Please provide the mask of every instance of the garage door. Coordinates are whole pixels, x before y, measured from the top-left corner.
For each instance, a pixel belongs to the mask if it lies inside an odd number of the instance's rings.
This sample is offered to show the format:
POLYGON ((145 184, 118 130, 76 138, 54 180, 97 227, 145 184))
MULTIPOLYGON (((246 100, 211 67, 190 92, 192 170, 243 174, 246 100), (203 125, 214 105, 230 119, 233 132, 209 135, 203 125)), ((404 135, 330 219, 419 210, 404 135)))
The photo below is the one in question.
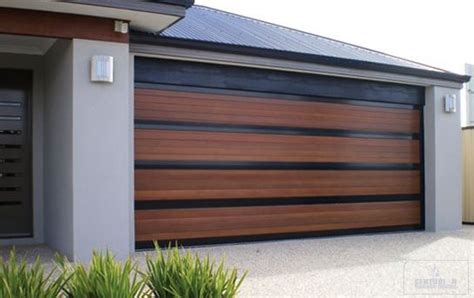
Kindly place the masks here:
POLYGON ((136 58, 135 110, 135 223, 137 247, 149 247, 154 240, 163 245, 173 241, 189 244, 268 239, 423 228, 423 204, 422 107, 424 103, 424 89, 418 87, 237 67, 142 58, 136 58))

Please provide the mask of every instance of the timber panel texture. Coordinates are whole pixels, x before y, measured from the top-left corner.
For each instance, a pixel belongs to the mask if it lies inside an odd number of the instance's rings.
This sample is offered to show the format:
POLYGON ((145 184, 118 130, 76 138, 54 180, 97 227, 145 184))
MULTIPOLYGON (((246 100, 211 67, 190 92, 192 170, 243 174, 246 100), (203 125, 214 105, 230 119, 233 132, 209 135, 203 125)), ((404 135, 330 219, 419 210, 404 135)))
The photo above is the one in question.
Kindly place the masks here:
MULTIPOLYGON (((183 77, 171 84, 173 78, 155 69, 161 61, 138 58, 136 62, 135 117, 135 223, 137 247, 148 247, 153 240, 165 245, 171 240, 185 243, 208 243, 272 238, 281 235, 285 237, 353 232, 423 228, 423 204, 422 107, 423 99, 416 96, 418 89, 401 86, 388 86, 387 93, 380 93, 381 101, 376 101, 373 94, 357 99, 352 96, 353 84, 344 97, 324 97, 317 93, 312 96, 263 92, 255 92, 254 88, 236 90, 232 88, 217 88, 203 78, 197 89, 195 83, 186 84, 186 76, 198 76, 199 65, 191 66, 192 74, 183 71, 183 77), (393 90, 402 95, 399 103, 393 90)), ((163 65, 163 71, 173 63, 167 60, 163 65)), ((344 95, 344 85, 335 93, 344 95)), ((203 77, 209 70, 207 66, 202 71, 203 77)), ((356 94, 368 94, 366 89, 356 94)), ((365 82, 360 88, 371 84, 365 82)))
POLYGON ((463 222, 468 223, 474 223, 474 158, 473 154, 474 146, 474 127, 468 127, 463 129, 462 133, 463 143, 463 222))

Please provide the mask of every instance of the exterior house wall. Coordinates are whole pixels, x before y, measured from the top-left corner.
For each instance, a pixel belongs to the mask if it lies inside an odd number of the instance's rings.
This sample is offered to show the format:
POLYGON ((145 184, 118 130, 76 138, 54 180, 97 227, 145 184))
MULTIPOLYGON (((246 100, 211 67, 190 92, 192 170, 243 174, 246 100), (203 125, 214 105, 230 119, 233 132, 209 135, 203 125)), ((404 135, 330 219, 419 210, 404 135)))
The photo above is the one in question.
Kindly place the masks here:
POLYGON ((134 138, 135 134, 134 119, 134 113, 135 105, 134 101, 135 91, 135 54, 129 54, 129 108, 128 113, 129 117, 128 121, 129 147, 129 169, 128 171, 130 184, 129 195, 129 223, 130 221, 129 229, 129 233, 130 237, 129 241, 129 249, 132 253, 135 249, 135 202, 134 198, 135 194, 135 148, 135 143, 134 138))
POLYGON ((131 113, 129 60, 129 46, 125 44, 74 39, 72 43, 73 51, 73 147, 73 191, 74 259, 88 260, 93 249, 109 249, 119 257, 126 257, 130 252, 132 240, 130 233, 131 218, 130 212, 133 207, 132 189, 133 177, 129 174, 134 162, 130 154, 132 138, 130 126, 132 125, 131 113), (90 59, 97 54, 114 56, 114 83, 91 83, 90 78, 90 59))
POLYGON ((32 175, 33 213, 33 237, 21 239, 0 239, 0 245, 26 245, 43 243, 44 239, 43 216, 44 201, 43 200, 43 164, 43 124, 44 86, 44 72, 43 57, 41 56, 18 54, 7 54, 5 53, 0 55, 0 68, 21 69, 31 69, 33 73, 32 108, 32 129, 33 145, 32 155, 33 171, 32 175))
POLYGON ((46 189, 45 195, 46 199, 45 219, 46 231, 46 244, 74 260, 88 261, 94 249, 109 249, 119 257, 127 257, 133 247, 131 222, 133 218, 133 185, 133 158, 130 153, 133 142, 133 124, 132 105, 129 93, 130 82, 128 45, 124 44, 73 39, 68 41, 62 40, 57 42, 46 55, 46 131, 45 169, 46 189), (114 83, 90 83, 90 63, 92 56, 97 54, 114 56, 114 83))
POLYGON ((34 237, 22 239, 1 239, 0 245, 45 244, 72 259, 88 260, 93 249, 110 249, 120 257, 126 257, 133 248, 133 79, 133 70, 128 45, 119 43, 74 40, 58 40, 44 56, 9 54, 0 54, 0 68, 32 69, 34 73, 33 93, 33 186, 34 237), (115 82, 111 84, 90 83, 90 58, 96 54, 112 55, 115 59, 115 82))
POLYGON ((459 100, 460 90, 458 89, 433 86, 426 88, 426 104, 424 112, 425 142, 425 197, 426 229, 429 231, 443 231, 460 229, 462 225, 462 149, 460 110, 460 104, 458 99, 457 103, 457 113, 444 113, 444 96, 448 94, 455 94, 459 100))
MULTIPOLYGON (((33 180, 34 202, 34 239, 0 240, 0 244, 29 244, 44 243, 73 259, 87 262, 93 249, 109 249, 122 259, 134 250, 133 203, 133 158, 133 58, 127 44, 76 39, 57 41, 44 57, 27 55, 5 54, 0 55, 0 67, 34 69, 33 106, 33 180), (115 81, 111 84, 90 82, 90 59, 95 54, 110 55, 115 58, 115 81)), ((426 226, 429 231, 455 230, 461 228, 461 190, 461 146, 460 113, 444 114, 443 99, 446 94, 454 93, 459 97, 459 90, 454 87, 431 86, 426 88, 426 106, 424 110, 425 150, 425 194, 426 226)))
POLYGON ((72 141, 73 123, 73 49, 71 41, 58 40, 46 54, 46 74, 45 83, 46 87, 45 98, 45 168, 44 172, 45 180, 45 230, 46 234, 45 241, 47 245, 65 254, 68 258, 72 258, 74 250, 73 235, 74 230, 73 221, 73 166, 72 159, 74 150, 72 141))

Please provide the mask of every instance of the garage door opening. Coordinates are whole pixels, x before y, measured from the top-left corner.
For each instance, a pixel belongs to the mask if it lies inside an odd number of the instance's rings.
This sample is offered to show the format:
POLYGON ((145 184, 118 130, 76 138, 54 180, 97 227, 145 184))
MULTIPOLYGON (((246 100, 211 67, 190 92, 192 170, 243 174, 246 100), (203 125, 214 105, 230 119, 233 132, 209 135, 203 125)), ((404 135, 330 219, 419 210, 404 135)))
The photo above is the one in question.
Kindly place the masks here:
POLYGON ((137 58, 135 68, 135 224, 137 248, 151 247, 155 240, 162 246, 175 241, 185 245, 383 231, 394 231, 424 228, 423 121, 424 89, 420 87, 245 68, 144 58, 137 58))

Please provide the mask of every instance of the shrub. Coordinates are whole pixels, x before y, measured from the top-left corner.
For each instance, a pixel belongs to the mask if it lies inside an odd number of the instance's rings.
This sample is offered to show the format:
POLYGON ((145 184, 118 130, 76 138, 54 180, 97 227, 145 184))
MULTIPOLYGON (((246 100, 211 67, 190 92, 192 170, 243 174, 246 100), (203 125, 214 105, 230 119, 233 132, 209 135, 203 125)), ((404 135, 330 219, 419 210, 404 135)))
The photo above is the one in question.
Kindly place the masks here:
POLYGON ((169 249, 165 257, 164 252, 157 247, 155 257, 147 256, 146 261, 147 272, 142 274, 145 277, 147 285, 156 297, 181 297, 185 298, 190 297, 196 298, 229 297, 235 297, 242 282, 245 277, 246 272, 239 280, 236 269, 228 270, 224 269, 224 264, 222 261, 216 268, 216 264, 207 257, 202 260, 188 252, 181 257, 178 248, 169 249))
POLYGON ((24 257, 20 259, 17 258, 16 252, 13 248, 10 253, 8 261, 3 260, 3 258, 0 258, 0 298, 16 298, 20 297, 25 298, 52 298, 59 297, 63 287, 68 279, 66 274, 58 274, 54 269, 46 275, 44 268, 41 264, 38 256, 32 265, 28 265, 24 257))
POLYGON ((110 252, 103 254, 94 252, 89 266, 71 264, 64 258, 57 257, 57 266, 47 274, 38 257, 32 265, 27 264, 25 258, 18 259, 15 250, 11 251, 8 261, 0 260, 0 298, 52 298, 61 297, 108 298, 153 297, 208 298, 235 297, 244 279, 246 274, 239 278, 235 269, 230 270, 224 269, 224 263, 217 264, 208 257, 201 259, 188 252, 184 255, 180 255, 178 248, 169 249, 166 253, 156 247, 156 256, 146 255, 146 271, 139 273, 137 266, 130 258, 125 263, 117 262, 110 252))
POLYGON ((91 262, 88 268, 83 265, 72 265, 63 259, 58 262, 60 266, 66 274, 71 274, 71 277, 64 287, 64 292, 66 297, 109 298, 109 297, 118 298, 127 298, 139 296, 144 294, 144 280, 140 280, 137 270, 136 265, 132 262, 130 258, 124 263, 117 262, 114 257, 109 251, 104 254, 94 252, 91 262))

